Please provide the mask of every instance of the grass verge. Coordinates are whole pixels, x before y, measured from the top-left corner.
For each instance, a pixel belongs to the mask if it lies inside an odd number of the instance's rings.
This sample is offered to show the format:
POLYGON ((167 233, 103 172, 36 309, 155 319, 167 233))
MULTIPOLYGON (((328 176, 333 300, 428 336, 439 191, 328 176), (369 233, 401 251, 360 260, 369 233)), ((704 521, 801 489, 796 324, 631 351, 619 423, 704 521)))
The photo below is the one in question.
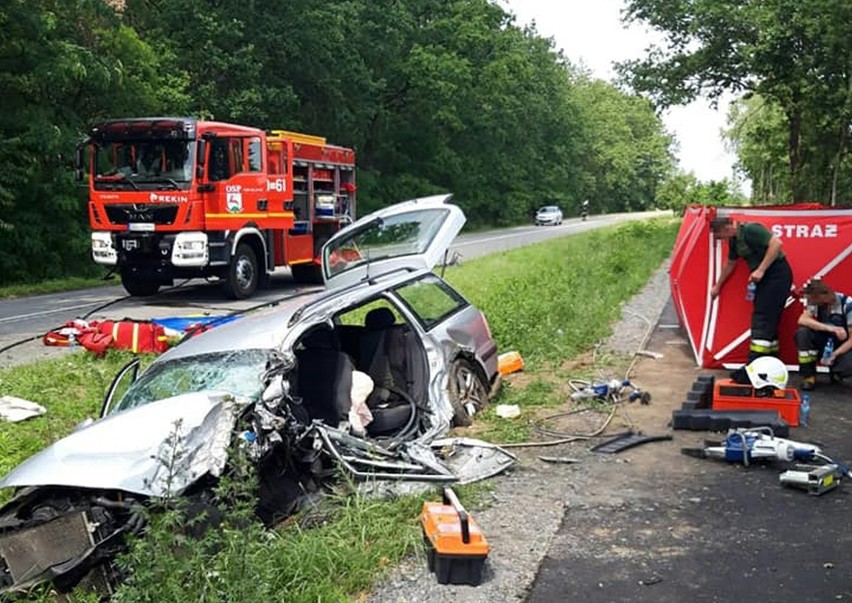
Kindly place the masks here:
MULTIPOLYGON (((679 225, 671 220, 655 220, 576 235, 474 260, 447 271, 446 278, 484 311, 501 350, 519 349, 528 365, 525 383, 506 387, 498 402, 528 406, 555 406, 561 402, 560 363, 588 350, 609 333, 623 302, 633 297, 669 254, 679 225)), ((385 502, 349 495, 338 499, 333 513, 321 525, 306 529, 294 522, 270 532, 253 525, 222 531, 214 548, 174 546, 175 533, 169 523, 154 524, 147 539, 138 541, 127 558, 136 571, 134 580, 123 587, 116 598, 120 601, 248 600, 260 597, 277 601, 285 592, 288 601, 338 601, 357 598, 368 589, 384 569, 420 547, 417 519, 422 497, 412 496, 385 502)), ((0 393, 31 399, 48 407, 48 415, 18 425, 0 424, 0 469, 4 472, 47 443, 69 432, 80 419, 96 414, 113 375, 130 355, 113 353, 101 361, 83 354, 0 371, 0 393)), ((530 434, 528 424, 496 419, 492 408, 481 415, 480 437, 502 442, 526 440, 530 434)), ((477 488, 460 490, 466 504, 476 498, 477 488)))
POLYGON ((117 280, 106 280, 102 277, 96 277, 69 277, 61 279, 56 279, 44 281, 37 283, 31 283, 8 285, 0 287, 0 299, 42 294, 54 293, 101 286, 114 286, 121 283, 117 280))

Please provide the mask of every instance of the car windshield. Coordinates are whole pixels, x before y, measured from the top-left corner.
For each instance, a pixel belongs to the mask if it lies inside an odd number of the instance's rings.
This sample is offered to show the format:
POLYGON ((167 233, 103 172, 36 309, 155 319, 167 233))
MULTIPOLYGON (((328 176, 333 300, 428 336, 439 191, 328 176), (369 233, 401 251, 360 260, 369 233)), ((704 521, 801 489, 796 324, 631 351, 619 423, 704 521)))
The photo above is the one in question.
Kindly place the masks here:
POLYGON ((558 207, 552 206, 544 206, 546 207, 542 207, 539 211, 541 213, 554 213, 558 211, 558 207))
POLYGON ((182 394, 205 391, 218 391, 251 398, 259 397, 262 387, 261 377, 273 353, 271 350, 250 349, 204 354, 179 358, 172 360, 154 364, 134 382, 110 412, 116 412, 143 405, 182 394))

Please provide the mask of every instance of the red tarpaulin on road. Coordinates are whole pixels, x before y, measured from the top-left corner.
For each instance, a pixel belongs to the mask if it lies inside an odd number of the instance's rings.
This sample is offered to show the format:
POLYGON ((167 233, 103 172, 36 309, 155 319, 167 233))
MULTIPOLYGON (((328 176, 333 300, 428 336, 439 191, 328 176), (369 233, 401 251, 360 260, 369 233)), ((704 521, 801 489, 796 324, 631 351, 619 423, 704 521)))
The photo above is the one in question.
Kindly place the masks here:
POLYGON ((833 209, 814 204, 754 208, 691 206, 687 208, 673 251, 670 272, 670 285, 673 302, 681 323, 688 335, 697 363, 704 368, 732 368, 745 362, 748 354, 750 331, 751 303, 745 300, 748 270, 744 262, 740 262, 716 300, 710 300, 709 292, 727 258, 728 242, 713 240, 708 223, 715 215, 726 216, 736 221, 756 222, 764 225, 783 241, 783 248, 793 271, 793 287, 779 329, 780 353, 782 360, 792 368, 797 368, 797 356, 793 336, 798 318, 803 309, 796 293, 809 279, 819 277, 838 291, 852 295, 852 209, 833 209))

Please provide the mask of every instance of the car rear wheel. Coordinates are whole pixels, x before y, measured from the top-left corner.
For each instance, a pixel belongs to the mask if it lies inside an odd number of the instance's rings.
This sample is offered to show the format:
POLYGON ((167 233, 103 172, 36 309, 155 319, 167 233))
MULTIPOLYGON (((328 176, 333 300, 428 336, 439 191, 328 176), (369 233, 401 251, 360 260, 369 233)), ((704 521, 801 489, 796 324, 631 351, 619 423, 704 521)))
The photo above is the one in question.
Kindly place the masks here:
POLYGON ((474 414, 481 411, 488 402, 489 390, 476 366, 469 359, 461 358, 454 362, 450 372, 448 388, 450 400, 454 411, 453 426, 468 426, 472 423, 474 414))

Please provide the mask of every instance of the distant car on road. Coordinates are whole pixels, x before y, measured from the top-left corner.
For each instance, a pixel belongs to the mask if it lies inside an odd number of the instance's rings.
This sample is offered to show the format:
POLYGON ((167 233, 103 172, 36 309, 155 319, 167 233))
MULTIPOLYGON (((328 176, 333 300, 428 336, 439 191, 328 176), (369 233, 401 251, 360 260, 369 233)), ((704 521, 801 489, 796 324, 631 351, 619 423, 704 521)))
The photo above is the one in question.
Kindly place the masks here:
POLYGON ((560 208, 556 206, 543 206, 536 212, 535 221, 536 226, 543 225, 561 225, 563 218, 563 214, 560 208))

